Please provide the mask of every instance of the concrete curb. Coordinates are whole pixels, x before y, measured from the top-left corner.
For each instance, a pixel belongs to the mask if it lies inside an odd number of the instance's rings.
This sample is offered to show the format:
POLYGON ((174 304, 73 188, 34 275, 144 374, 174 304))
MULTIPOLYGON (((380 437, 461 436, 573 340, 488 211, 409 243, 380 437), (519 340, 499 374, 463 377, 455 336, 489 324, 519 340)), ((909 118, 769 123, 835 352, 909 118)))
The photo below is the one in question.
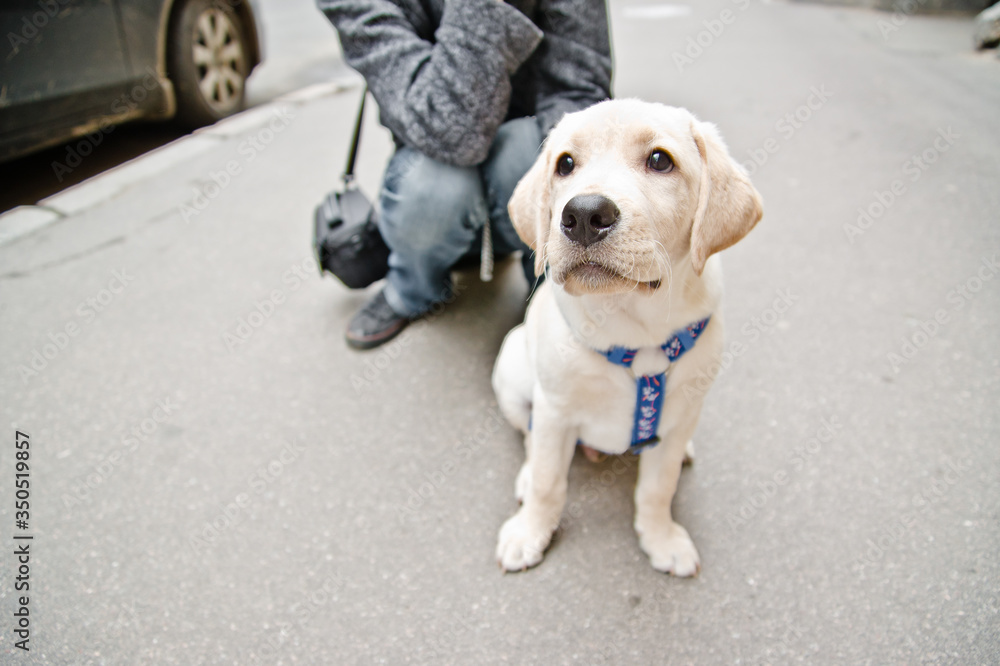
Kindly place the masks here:
POLYGON ((823 5, 856 7, 887 12, 899 12, 907 15, 916 14, 961 14, 974 15, 989 6, 990 0, 793 0, 793 2, 804 4, 819 4, 823 5))
POLYGON ((279 106, 291 104, 300 106, 322 98, 339 94, 360 87, 361 77, 349 76, 295 90, 264 104, 251 108, 157 148, 31 205, 19 206, 0 215, 0 247, 7 245, 69 217, 82 213, 115 197, 138 182, 145 180, 219 145, 226 140, 266 124, 279 106))
POLYGON ((5 245, 21 237, 28 235, 61 219, 63 215, 55 211, 37 205, 35 206, 18 206, 0 216, 0 246, 5 245))

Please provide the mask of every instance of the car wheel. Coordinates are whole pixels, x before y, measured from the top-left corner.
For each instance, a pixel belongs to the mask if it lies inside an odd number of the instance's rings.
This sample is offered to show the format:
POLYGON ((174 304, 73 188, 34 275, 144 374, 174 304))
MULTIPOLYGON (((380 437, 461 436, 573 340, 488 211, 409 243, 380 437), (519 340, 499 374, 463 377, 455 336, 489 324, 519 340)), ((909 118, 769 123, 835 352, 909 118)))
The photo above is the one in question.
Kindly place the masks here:
POLYGON ((169 57, 169 76, 175 88, 177 100, 177 122, 190 127, 199 127, 213 123, 242 109, 244 103, 246 79, 249 73, 249 51, 245 29, 240 18, 228 2, 217 0, 186 0, 175 14, 170 31, 169 57))

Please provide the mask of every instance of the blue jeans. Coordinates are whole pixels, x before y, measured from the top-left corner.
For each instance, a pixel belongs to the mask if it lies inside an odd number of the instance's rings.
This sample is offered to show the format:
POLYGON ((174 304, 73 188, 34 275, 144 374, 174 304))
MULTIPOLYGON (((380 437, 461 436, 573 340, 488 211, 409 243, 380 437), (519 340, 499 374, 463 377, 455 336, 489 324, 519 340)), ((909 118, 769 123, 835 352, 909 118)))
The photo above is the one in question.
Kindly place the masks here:
POLYGON ((397 314, 415 316, 428 310, 435 303, 447 300, 451 294, 450 268, 463 257, 477 254, 485 219, 490 219, 494 252, 499 256, 523 249, 526 275, 533 280, 531 252, 515 233, 507 211, 507 204, 516 184, 534 162, 543 137, 534 118, 520 118, 501 124, 486 161, 476 167, 460 167, 437 162, 410 148, 400 147, 390 160, 384 176, 380 200, 379 229, 391 252, 385 294, 388 303, 397 314))

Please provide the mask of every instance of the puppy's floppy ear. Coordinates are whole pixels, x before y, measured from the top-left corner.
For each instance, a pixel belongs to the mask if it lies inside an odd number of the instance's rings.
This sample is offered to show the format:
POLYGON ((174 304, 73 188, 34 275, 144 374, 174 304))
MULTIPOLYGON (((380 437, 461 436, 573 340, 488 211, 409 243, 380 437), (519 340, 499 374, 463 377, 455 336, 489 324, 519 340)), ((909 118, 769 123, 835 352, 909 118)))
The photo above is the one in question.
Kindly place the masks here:
POLYGON ((520 237, 535 252, 535 273, 539 276, 543 274, 546 261, 545 248, 548 239, 551 216, 551 181, 553 170, 550 163, 550 152, 545 142, 542 147, 534 164, 517 184, 508 204, 508 212, 515 229, 520 237))
POLYGON ((729 154, 715 126, 704 122, 692 122, 691 130, 702 160, 702 170, 698 203, 691 235, 691 256, 694 269, 700 276, 708 258, 713 254, 733 245, 747 234, 761 218, 763 213, 761 197, 750 181, 745 171, 729 154))

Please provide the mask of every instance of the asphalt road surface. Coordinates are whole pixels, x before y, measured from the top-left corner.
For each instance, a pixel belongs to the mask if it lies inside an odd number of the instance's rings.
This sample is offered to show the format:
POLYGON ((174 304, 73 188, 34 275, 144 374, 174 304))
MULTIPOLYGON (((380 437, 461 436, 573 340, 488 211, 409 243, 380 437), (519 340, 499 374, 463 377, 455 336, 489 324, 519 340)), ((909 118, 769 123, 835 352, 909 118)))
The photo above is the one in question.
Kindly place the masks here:
MULTIPOLYGON (((499 262, 495 281, 481 284, 475 270, 456 274, 459 298, 382 349, 363 354, 347 349, 341 336, 350 316, 369 297, 317 276, 310 252, 310 216, 346 150, 359 90, 329 91, 265 106, 53 200, 61 217, 0 249, 0 661, 5 664, 810 664, 996 664, 1000 648, 1000 356, 1000 187, 1000 60, 970 50, 971 19, 914 17, 807 4, 724 0, 664 5, 632 0, 612 2, 618 94, 682 105, 716 124, 764 197, 764 220, 746 239, 723 253, 728 357, 706 401, 695 439, 699 458, 682 476, 673 511, 700 549, 702 574, 684 581, 654 572, 632 533, 635 460, 573 461, 565 519, 543 563, 528 572, 503 575, 493 559, 497 530, 516 507, 512 489, 524 453, 517 434, 498 418, 489 376, 501 339, 523 317, 526 286, 517 261, 499 262), (14 536, 30 534, 30 654, 12 646, 21 600, 11 586, 20 569, 14 536), (27 530, 16 525, 14 482, 18 431, 30 435, 30 509, 27 530)), ((371 112, 358 170, 361 187, 373 194, 392 146, 371 112)))

